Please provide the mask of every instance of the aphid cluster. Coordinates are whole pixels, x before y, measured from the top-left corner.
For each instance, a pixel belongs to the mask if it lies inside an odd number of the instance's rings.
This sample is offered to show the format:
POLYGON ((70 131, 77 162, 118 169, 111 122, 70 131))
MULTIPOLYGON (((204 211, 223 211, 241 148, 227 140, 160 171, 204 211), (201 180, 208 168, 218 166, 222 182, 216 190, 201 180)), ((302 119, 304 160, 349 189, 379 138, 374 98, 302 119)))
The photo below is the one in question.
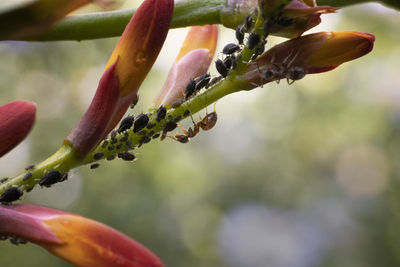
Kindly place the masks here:
POLYGON ((56 183, 58 183, 64 181, 68 179, 68 173, 61 173, 60 171, 56 170, 52 170, 45 174, 41 180, 40 179, 39 184, 40 186, 49 187, 56 183))

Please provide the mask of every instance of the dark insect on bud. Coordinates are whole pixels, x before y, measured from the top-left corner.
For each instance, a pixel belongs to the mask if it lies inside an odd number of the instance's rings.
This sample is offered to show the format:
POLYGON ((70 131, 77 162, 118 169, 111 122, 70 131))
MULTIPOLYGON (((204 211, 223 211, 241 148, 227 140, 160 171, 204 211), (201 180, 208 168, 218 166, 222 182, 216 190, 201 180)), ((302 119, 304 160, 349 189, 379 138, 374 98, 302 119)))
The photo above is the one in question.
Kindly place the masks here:
POLYGON ((130 115, 126 117, 120 122, 119 130, 118 128, 117 132, 119 133, 123 132, 127 130, 132 127, 132 126, 134 122, 134 117, 131 115, 130 115))
POLYGON ((25 170, 31 170, 36 166, 33 164, 31 165, 29 165, 25 167, 25 170))
POLYGON ((237 39, 239 44, 243 44, 244 38, 243 25, 238 25, 236 29, 236 30, 235 34, 236 38, 237 39))
POLYGON ((248 31, 251 30, 251 29, 253 25, 253 19, 251 14, 250 14, 246 15, 246 16, 244 20, 244 24, 243 25, 244 31, 248 31))
POLYGON ((185 99, 187 99, 193 95, 195 91, 196 87, 196 83, 194 79, 193 79, 191 80, 190 80, 186 87, 185 92, 185 99))
POLYGON ((185 117, 189 116, 191 112, 189 111, 191 110, 185 110, 183 114, 184 118, 185 117))
POLYGON ((261 40, 259 35, 256 33, 251 33, 248 38, 247 47, 252 50, 253 49, 259 44, 260 40, 261 40))
POLYGON ((294 19, 293 18, 285 17, 280 17, 277 22, 277 24, 283 27, 286 27, 292 25, 294 23, 294 19))
POLYGON ((3 192, 3 193, 0 197, 0 202, 12 202, 18 200, 23 194, 23 192, 17 187, 11 187, 9 188, 3 192))
POLYGON ((141 113, 143 114, 138 115, 134 123, 134 127, 133 132, 135 132, 135 133, 143 129, 147 125, 149 121, 149 117, 145 114, 141 113))
POLYGON ((30 179, 31 177, 32 179, 33 174, 31 172, 27 172, 22 179, 24 181, 26 181, 30 179))
POLYGON ((90 169, 97 169, 100 165, 101 164, 95 163, 90 165, 90 169))
POLYGON ((225 66, 227 69, 231 69, 233 61, 232 57, 226 57, 223 62, 225 66))
POLYGON ((96 152, 93 156, 94 161, 95 160, 99 160, 103 158, 104 157, 104 153, 100 152, 97 153, 96 152))
POLYGON ((172 120, 175 122, 179 122, 181 119, 182 118, 181 115, 179 115, 172 120))
POLYGON ((306 73, 305 69, 304 69, 300 67, 292 67, 288 69, 285 76, 286 76, 286 78, 294 81, 299 80, 305 77, 306 73))
POLYGON ((42 186, 49 187, 54 184, 62 181, 63 179, 63 174, 60 172, 56 170, 53 170, 44 175, 44 177, 39 181, 39 185, 42 186))
POLYGON ((148 129, 151 129, 155 127, 157 125, 154 123, 147 123, 149 124, 145 127, 148 129))
POLYGON ((115 155, 111 155, 107 157, 106 160, 110 161, 115 159, 115 155))
POLYGON ((139 100, 139 95, 137 95, 133 100, 130 106, 130 108, 134 109, 133 108, 135 107, 139 100))
POLYGON ((184 102, 182 98, 179 99, 173 103, 172 104, 172 108, 175 108, 173 109, 177 108, 184 102))
POLYGON ((160 135, 160 133, 158 133, 154 135, 153 134, 152 138, 155 139, 159 137, 160 135))
POLYGON ((132 154, 128 152, 120 152, 122 153, 118 153, 118 158, 120 158, 126 161, 133 161, 135 158, 136 157, 132 154))
POLYGON ((229 73, 229 69, 227 69, 223 62, 219 58, 215 63, 216 68, 219 73, 220 73, 222 77, 226 77, 229 73))
POLYGON ((200 90, 208 84, 211 78, 209 73, 208 73, 201 75, 197 80, 196 87, 195 85, 195 90, 198 91, 200 90))
POLYGON ((174 121, 168 121, 165 126, 164 129, 165 132, 173 131, 177 126, 177 123, 174 121))
POLYGON ((262 45, 257 46, 255 50, 254 49, 254 54, 252 55, 251 60, 253 60, 257 58, 257 57, 263 53, 264 53, 265 49, 265 48, 264 44, 260 44, 262 45))
POLYGON ((230 43, 226 45, 225 45, 222 51, 223 54, 230 55, 238 51, 240 51, 240 46, 234 43, 230 43))
POLYGON ((4 183, 10 178, 7 177, 2 178, 0 179, 0 183, 4 183))
POLYGON ((161 105, 157 111, 156 116, 156 120, 159 121, 164 119, 166 115, 167 112, 166 107, 162 106, 161 105))

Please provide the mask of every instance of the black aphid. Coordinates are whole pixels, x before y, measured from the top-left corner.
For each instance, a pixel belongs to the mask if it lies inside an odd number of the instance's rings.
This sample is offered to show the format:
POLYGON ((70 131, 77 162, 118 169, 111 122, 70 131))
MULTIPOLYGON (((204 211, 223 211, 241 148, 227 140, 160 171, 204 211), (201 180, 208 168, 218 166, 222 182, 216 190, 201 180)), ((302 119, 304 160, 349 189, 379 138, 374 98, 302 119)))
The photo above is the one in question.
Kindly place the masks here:
POLYGON ((26 165, 25 170, 31 170, 36 166, 33 164, 27 166, 26 165))
POLYGON ((108 141, 106 140, 104 140, 101 146, 103 148, 104 148, 108 145, 108 141))
POLYGON ((172 104, 172 108, 174 108, 174 109, 179 107, 184 101, 182 98, 179 98, 178 100, 173 103, 172 104))
POLYGON ((132 127, 134 121, 134 117, 132 115, 128 115, 130 116, 125 117, 121 122, 119 127, 117 131, 119 133, 123 132, 127 130, 132 127))
POLYGON ((231 69, 233 61, 232 57, 228 56, 229 57, 226 57, 223 61, 224 64, 227 69, 231 69))
POLYGON ((139 135, 145 135, 146 134, 146 130, 144 129, 139 131, 136 133, 139 135))
POLYGON ((114 131, 111 131, 110 135, 111 139, 115 139, 116 135, 117 135, 117 131, 113 130, 114 131))
POLYGON ((184 118, 185 117, 189 116, 191 112, 189 111, 191 110, 185 110, 183 114, 184 118))
POLYGON ((226 77, 229 73, 229 69, 227 69, 223 62, 219 58, 215 63, 216 68, 219 73, 220 73, 222 77, 226 77))
POLYGON ((221 81, 223 77, 221 76, 216 76, 218 77, 214 77, 213 80, 212 78, 209 84, 208 83, 208 87, 210 87, 214 85, 220 81, 220 79, 221 81))
POLYGON ((97 153, 96 152, 93 156, 94 161, 95 160, 99 160, 103 158, 104 157, 104 153, 100 152, 97 153))
POLYGON ((251 60, 253 60, 257 58, 257 57, 263 53, 264 53, 265 49, 265 48, 264 44, 260 44, 262 45, 257 46, 254 51, 254 54, 252 55, 251 60))
POLYGON ((133 100, 130 106, 130 108, 134 109, 133 108, 135 107, 139 100, 139 95, 137 95, 133 100))
POLYGON ((0 202, 12 202, 18 200, 23 194, 23 192, 17 187, 11 187, 9 188, 3 192, 3 193, 0 197, 0 202))
POLYGON ((247 14, 249 15, 245 15, 247 16, 245 17, 243 27, 244 31, 249 31, 252 27, 253 23, 253 19, 251 14, 247 14))
POLYGON ((134 128, 133 130, 135 133, 141 130, 145 127, 146 127, 149 121, 149 117, 145 114, 141 113, 142 114, 138 115, 134 123, 134 128))
POLYGON ((96 169, 101 165, 98 163, 94 163, 90 165, 90 169, 96 169))
POLYGON ((0 183, 4 183, 10 178, 7 177, 2 178, 0 179, 0 183))
POLYGON ((111 155, 106 158, 109 162, 110 161, 115 159, 115 155, 111 155))
POLYGON ((292 25, 294 23, 294 19, 293 18, 285 17, 280 17, 277 22, 277 24, 283 27, 286 27, 292 25))
POLYGON ((199 91, 200 90, 208 84, 211 78, 209 73, 208 73, 201 75, 198 79, 197 77, 197 82, 195 88, 196 91, 199 91))
POLYGON ((226 55, 230 55, 238 51, 240 51, 240 46, 234 43, 227 43, 229 44, 225 45, 222 51, 222 53, 226 55))
POLYGON ((256 33, 251 33, 248 38, 247 47, 252 50, 253 49, 259 44, 260 40, 261 40, 259 35, 256 33))
POLYGON ((177 126, 177 123, 174 121, 168 121, 165 126, 164 129, 165 132, 173 131, 177 126))
POLYGON ((117 151, 118 150, 122 148, 122 144, 118 144, 116 147, 117 151))
POLYGON ((159 137, 160 135, 160 133, 158 133, 154 135, 153 134, 152 138, 155 139, 159 137))
POLYGON ((147 123, 149 124, 145 127, 148 129, 153 129, 151 128, 155 127, 156 124, 154 123, 147 123))
POLYGON ((136 157, 132 154, 128 152, 120 152, 122 153, 118 153, 118 158, 120 158, 126 161, 133 161, 135 158, 136 157))
POLYGON ((62 181, 63 179, 63 175, 60 171, 54 170, 53 170, 44 175, 44 177, 39 181, 39 185, 42 186, 49 187, 54 184, 62 181))
POLYGON ((193 80, 190 80, 186 87, 185 92, 185 99, 187 99, 194 94, 196 86, 196 84, 195 80, 191 79, 193 80))
POLYGON ((286 74, 286 78, 294 81, 299 80, 305 77, 306 73, 305 69, 304 69, 300 67, 292 67, 288 69, 286 74))
POLYGON ((175 122, 179 122, 181 120, 182 116, 180 115, 179 115, 172 120, 175 122))
POLYGON ((24 181, 26 181, 30 179, 31 177, 32 179, 33 174, 31 172, 27 172, 22 179, 24 181))
POLYGON ((166 107, 162 106, 161 105, 157 111, 156 116, 156 120, 159 121, 164 119, 166 115, 167 112, 166 107))
POLYGON ((235 36, 236 34, 236 39, 237 39, 239 44, 243 44, 244 37, 243 26, 244 25, 238 25, 236 29, 235 36))
POLYGON ((110 145, 109 147, 108 145, 108 150, 111 151, 115 149, 115 146, 114 145, 110 145))
POLYGON ((147 136, 143 136, 139 141, 139 143, 140 145, 148 143, 151 141, 151 138, 147 136))

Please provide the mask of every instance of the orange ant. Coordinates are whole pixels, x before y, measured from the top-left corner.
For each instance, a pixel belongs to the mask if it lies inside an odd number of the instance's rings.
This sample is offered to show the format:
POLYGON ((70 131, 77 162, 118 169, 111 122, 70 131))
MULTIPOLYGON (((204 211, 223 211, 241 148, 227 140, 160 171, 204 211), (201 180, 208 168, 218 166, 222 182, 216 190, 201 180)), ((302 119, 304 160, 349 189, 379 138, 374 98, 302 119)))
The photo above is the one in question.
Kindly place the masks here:
POLYGON ((200 129, 200 128, 205 131, 212 129, 215 125, 217 121, 218 116, 215 110, 215 103, 214 106, 214 110, 212 113, 208 113, 207 108, 206 111, 206 116, 202 119, 199 115, 200 121, 196 123, 195 122, 192 116, 191 117, 193 125, 193 129, 191 126, 187 131, 180 126, 184 134, 177 134, 174 136, 167 136, 181 143, 186 143, 190 140, 189 139, 194 137, 199 133, 200 129))

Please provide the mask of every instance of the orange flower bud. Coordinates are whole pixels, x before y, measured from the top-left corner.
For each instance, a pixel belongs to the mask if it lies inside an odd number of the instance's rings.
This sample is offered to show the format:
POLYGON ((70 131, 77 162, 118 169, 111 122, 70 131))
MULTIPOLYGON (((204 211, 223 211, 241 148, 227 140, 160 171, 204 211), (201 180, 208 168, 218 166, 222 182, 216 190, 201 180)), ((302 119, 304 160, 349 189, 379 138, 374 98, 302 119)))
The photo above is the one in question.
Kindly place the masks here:
POLYGON ((238 78, 246 82, 250 89, 272 81, 286 78, 293 80, 301 78, 306 74, 325 72, 334 69, 343 63, 360 57, 368 53, 372 50, 375 38, 372 34, 350 31, 343 32, 322 32, 303 36, 289 40, 273 47, 256 60, 247 67, 246 73, 238 78), (298 76, 293 76, 297 72, 298 76))
POLYGON ((8 205, 6 206, 0 205, 0 235, 15 237, 30 241, 42 246, 52 253, 77 266, 84 267, 115 267, 119 266, 144 267, 160 267, 165 265, 151 252, 142 245, 110 227, 95 221, 82 217, 78 215, 49 208, 31 205, 8 205))
POLYGON ((24 139, 27 135, 31 129, 34 123, 35 119, 36 108, 36 104, 32 102, 25 101, 19 100, 21 101, 14 101, 4 105, 0 106, 0 141, 1 139, 0 148, 0 157, 7 153, 24 139))
POLYGON ((90 152, 115 126, 120 120, 131 103, 133 99, 137 98, 137 92, 139 87, 149 71, 160 51, 167 34, 172 19, 173 9, 173 0, 145 0, 137 10, 125 29, 108 62, 103 75, 100 81, 96 94, 91 104, 82 119, 70 133, 67 137, 65 141, 77 151, 79 156, 83 156, 90 152))
POLYGON ((204 26, 193 26, 188 33, 175 62, 168 73, 167 79, 162 89, 154 100, 154 104, 157 106, 162 105, 170 105, 178 99, 183 97, 187 83, 192 79, 206 73, 211 63, 215 51, 218 38, 218 29, 217 25, 208 25, 204 26))

